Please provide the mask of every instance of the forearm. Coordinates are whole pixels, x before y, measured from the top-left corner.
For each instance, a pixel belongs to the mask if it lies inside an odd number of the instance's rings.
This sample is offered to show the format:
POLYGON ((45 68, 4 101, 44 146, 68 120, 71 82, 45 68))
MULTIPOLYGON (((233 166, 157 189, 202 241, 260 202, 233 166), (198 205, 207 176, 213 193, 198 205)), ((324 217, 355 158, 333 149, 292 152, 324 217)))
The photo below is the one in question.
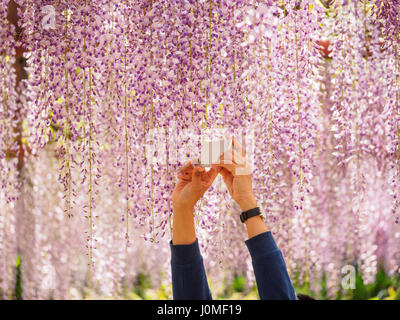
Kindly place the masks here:
POLYGON ((249 240, 250 239, 260 234, 264 233, 268 231, 268 229, 262 217, 258 216, 257 216, 249 218, 245 222, 249 240))
POLYGON ((193 209, 184 209, 174 206, 173 211, 173 227, 172 242, 170 243, 171 251, 171 269, 173 293, 174 299, 197 299, 204 300, 212 299, 208 284, 204 267, 195 231, 193 209))
POLYGON ((173 222, 172 243, 175 245, 180 245, 191 244, 196 241, 196 235, 195 230, 194 219, 193 215, 194 209, 192 208, 184 208, 173 205, 173 222))
MULTIPOLYGON (((268 231, 268 229, 263 219, 259 216, 248 218, 245 222, 246 227, 249 239, 260 234, 268 231)), ((249 210, 257 207, 257 203, 254 196, 252 196, 247 199, 242 200, 239 204, 242 210, 243 211, 247 211, 249 210)))

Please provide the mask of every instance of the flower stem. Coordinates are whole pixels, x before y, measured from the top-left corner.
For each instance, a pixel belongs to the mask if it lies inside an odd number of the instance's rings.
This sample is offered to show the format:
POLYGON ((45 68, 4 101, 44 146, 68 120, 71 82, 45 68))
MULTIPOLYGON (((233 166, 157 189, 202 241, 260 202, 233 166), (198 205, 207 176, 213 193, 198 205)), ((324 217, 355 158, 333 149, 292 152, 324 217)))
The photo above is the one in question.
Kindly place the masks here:
POLYGON ((396 43, 395 48, 395 72, 396 76, 395 81, 396 101, 397 120, 396 123, 397 128, 398 146, 397 145, 398 153, 398 160, 399 174, 400 172, 400 127, 399 123, 400 119, 399 95, 399 91, 398 86, 399 78, 398 74, 399 70, 398 65, 398 42, 397 44, 398 39, 398 35, 396 35, 395 40, 396 43))
POLYGON ((296 58, 296 62, 297 84, 297 94, 298 116, 298 140, 299 150, 298 148, 299 156, 299 176, 300 188, 300 192, 302 191, 303 181, 302 166, 301 168, 302 163, 302 159, 301 130, 301 113, 300 92, 300 82, 299 61, 298 39, 297 32, 298 32, 297 25, 297 17, 298 13, 296 11, 295 20, 295 36, 296 58))
POLYGON ((124 118, 125 140, 125 158, 126 170, 125 174, 126 186, 126 211, 125 215, 126 223, 126 236, 125 234, 126 242, 126 248, 129 243, 129 223, 128 219, 129 215, 129 150, 128 139, 127 120, 128 122, 127 115, 128 102, 127 97, 127 70, 126 72, 127 64, 127 48, 125 43, 124 62, 124 118))
MULTIPOLYGON (((66 94, 65 98, 66 116, 66 123, 64 129, 65 140, 66 150, 66 175, 68 195, 67 200, 67 215, 70 219, 72 217, 71 208, 71 192, 72 194, 71 185, 71 178, 70 155, 70 151, 69 147, 70 141, 70 117, 69 94, 69 73, 67 67, 68 58, 67 60, 67 54, 69 50, 69 43, 64 50, 64 61, 65 63, 64 76, 66 84, 66 94)), ((66 19, 65 32, 65 40, 68 42, 69 38, 68 33, 68 19, 66 19)))

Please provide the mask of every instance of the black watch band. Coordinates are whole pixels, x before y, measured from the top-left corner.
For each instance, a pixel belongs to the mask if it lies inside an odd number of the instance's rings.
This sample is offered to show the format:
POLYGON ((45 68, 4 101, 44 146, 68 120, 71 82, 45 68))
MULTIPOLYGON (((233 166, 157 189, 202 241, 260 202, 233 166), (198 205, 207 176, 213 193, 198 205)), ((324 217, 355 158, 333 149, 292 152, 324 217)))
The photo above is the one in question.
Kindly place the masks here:
POLYGON ((242 212, 240 215, 240 221, 243 223, 248 219, 250 218, 261 214, 260 208, 258 207, 251 209, 247 211, 242 212))

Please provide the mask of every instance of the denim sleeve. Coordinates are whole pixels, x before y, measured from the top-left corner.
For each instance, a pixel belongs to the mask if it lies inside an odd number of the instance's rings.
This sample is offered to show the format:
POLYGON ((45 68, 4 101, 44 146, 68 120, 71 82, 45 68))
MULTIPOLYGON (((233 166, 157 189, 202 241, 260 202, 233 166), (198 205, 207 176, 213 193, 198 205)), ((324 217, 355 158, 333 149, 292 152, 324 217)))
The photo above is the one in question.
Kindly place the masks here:
POLYGON ((271 233, 272 232, 265 232, 249 239, 245 241, 247 247, 250 253, 258 290, 261 300, 297 300, 297 297, 287 271, 286 265, 281 252, 277 246, 271 233))
POLYGON ((193 244, 185 245, 173 245, 171 240, 170 242, 171 254, 171 270, 172 278, 173 300, 211 300, 212 298, 208 284, 202 257, 200 251, 200 250, 197 238, 193 244))

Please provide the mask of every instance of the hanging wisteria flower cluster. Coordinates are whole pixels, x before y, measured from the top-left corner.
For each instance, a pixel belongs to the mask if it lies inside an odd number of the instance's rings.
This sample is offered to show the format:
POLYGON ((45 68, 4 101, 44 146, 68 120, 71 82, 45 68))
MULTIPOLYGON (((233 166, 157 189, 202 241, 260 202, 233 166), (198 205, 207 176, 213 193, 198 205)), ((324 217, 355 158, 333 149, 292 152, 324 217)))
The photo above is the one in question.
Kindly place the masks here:
MULTIPOLYGON (((12 298, 16 277, 15 263, 20 261, 24 298, 71 298, 76 290, 83 292, 89 288, 103 295, 124 295, 141 274, 150 274, 154 287, 170 283, 168 244, 172 230, 172 206, 170 200, 177 168, 189 159, 198 159, 202 142, 234 135, 243 141, 253 165, 253 183, 258 202, 283 253, 291 276, 317 294, 324 276, 330 298, 344 289, 340 287, 343 265, 356 265, 365 282, 370 284, 381 266, 392 275, 400 273, 400 140, 399 61, 400 1, 301 0, 168 0, 3 0, 0 4, 0 271, 0 298, 12 298), (18 60, 25 61, 23 78, 17 71, 18 60), (17 22, 10 19, 14 9, 17 22)), ((251 261, 244 243, 245 233, 238 219, 240 208, 231 200, 222 179, 218 179, 195 208, 197 232, 207 271, 213 283, 231 280, 236 274, 244 274, 252 285, 251 261)))

